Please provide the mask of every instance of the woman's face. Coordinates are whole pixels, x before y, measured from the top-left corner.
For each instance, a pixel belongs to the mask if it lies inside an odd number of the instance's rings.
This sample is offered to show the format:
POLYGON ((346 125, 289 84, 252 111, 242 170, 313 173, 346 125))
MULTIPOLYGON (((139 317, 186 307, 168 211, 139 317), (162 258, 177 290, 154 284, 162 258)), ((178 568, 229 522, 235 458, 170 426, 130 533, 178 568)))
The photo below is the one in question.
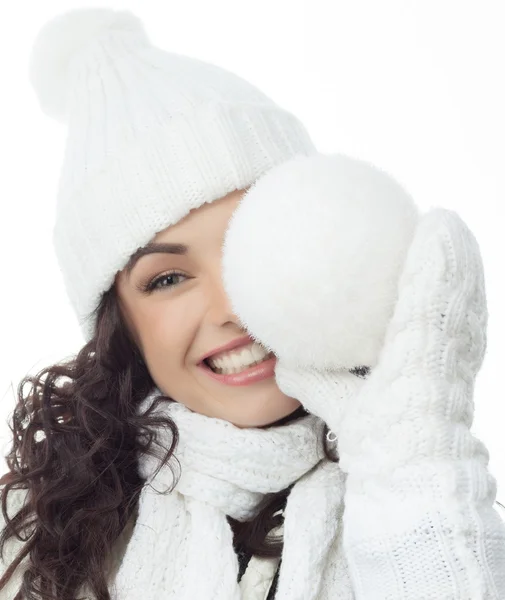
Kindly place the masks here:
POLYGON ((240 427, 260 427, 274 422, 290 414, 301 405, 297 400, 283 394, 278 387, 273 376, 246 385, 232 386, 216 380, 199 366, 202 357, 227 343, 248 336, 233 313, 222 283, 222 247, 228 223, 245 190, 237 190, 218 200, 192 211, 182 220, 157 234, 151 242, 178 244, 187 246, 185 254, 151 253, 140 257, 134 264, 130 273, 126 267, 117 276, 116 283, 121 309, 155 383, 163 393, 198 413, 227 420, 240 427), (153 281, 155 287, 150 291, 142 291, 142 285, 153 281))

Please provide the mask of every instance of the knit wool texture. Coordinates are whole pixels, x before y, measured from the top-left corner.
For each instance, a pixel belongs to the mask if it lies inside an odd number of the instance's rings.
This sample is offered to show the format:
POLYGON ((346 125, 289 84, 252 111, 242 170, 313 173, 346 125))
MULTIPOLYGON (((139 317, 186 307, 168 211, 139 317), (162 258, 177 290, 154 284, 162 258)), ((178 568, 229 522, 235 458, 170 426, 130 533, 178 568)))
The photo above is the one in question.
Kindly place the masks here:
POLYGON ((66 291, 86 341, 93 336, 96 320, 95 312, 102 294, 113 284, 116 273, 125 267, 131 255, 160 231, 184 218, 191 210, 218 199, 235 190, 246 188, 265 172, 293 156, 314 154, 317 150, 302 123, 292 114, 244 79, 228 70, 201 60, 162 50, 152 45, 140 20, 130 12, 105 9, 79 9, 67 12, 50 21, 41 29, 32 49, 30 65, 31 80, 43 111, 66 124, 68 133, 58 190, 53 240, 66 291))
MULTIPOLYGON (((343 507, 344 475, 339 466, 326 458, 323 451, 324 422, 314 415, 308 415, 285 425, 265 429, 239 428, 228 422, 192 412, 182 404, 173 403, 155 410, 174 419, 180 433, 179 444, 174 453, 180 465, 179 479, 174 491, 167 496, 155 492, 170 489, 174 481, 172 469, 165 466, 153 477, 159 462, 152 457, 142 456, 140 472, 148 481, 142 492, 136 525, 115 581, 113 597, 119 600, 135 600, 140 597, 191 600, 198 598, 227 600, 244 598, 241 587, 237 582, 238 560, 233 547, 233 534, 225 515, 244 521, 254 518, 257 507, 265 494, 280 491, 295 483, 288 497, 284 515, 284 548, 275 600, 353 599, 343 554, 339 550, 339 521, 343 507)), ((163 429, 159 438, 165 447, 170 446, 171 434, 163 429)), ((155 390, 139 407, 143 412, 160 390, 155 390)))

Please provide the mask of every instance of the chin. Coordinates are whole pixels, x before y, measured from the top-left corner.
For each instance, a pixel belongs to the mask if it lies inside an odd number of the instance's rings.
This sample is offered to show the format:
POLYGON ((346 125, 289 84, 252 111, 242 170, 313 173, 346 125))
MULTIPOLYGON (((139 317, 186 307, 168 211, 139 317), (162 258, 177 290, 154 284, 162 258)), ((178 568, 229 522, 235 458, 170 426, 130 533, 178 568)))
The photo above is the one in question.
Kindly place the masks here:
POLYGON ((230 415, 227 419, 236 426, 241 428, 254 427, 260 428, 274 425, 281 421, 283 421, 292 415, 295 417, 304 414, 304 410, 300 402, 293 398, 284 397, 283 401, 273 402, 261 407, 251 407, 246 411, 243 406, 239 414, 230 415))

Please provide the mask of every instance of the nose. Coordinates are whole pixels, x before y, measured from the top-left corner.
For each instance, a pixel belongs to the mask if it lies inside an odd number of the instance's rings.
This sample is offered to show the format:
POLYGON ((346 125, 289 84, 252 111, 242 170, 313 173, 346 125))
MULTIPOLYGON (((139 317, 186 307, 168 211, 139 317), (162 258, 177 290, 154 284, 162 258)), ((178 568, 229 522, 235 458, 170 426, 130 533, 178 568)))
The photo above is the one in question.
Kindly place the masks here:
POLYGON ((232 305, 230 299, 225 290, 222 274, 222 267, 221 260, 218 260, 214 267, 209 269, 208 274, 208 284, 205 291, 207 298, 208 316, 216 326, 221 326, 229 322, 236 324, 239 328, 243 329, 239 319, 233 311, 232 305))

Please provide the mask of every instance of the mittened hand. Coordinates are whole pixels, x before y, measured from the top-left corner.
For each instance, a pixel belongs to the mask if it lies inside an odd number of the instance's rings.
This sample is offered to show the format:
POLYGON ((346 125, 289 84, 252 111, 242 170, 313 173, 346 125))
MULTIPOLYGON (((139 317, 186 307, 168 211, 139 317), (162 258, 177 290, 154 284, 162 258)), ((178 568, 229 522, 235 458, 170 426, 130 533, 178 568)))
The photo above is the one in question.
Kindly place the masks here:
POLYGON ((296 398, 310 412, 318 416, 326 423, 333 434, 338 437, 342 422, 349 405, 355 401, 365 381, 362 370, 319 371, 314 369, 290 368, 281 359, 276 363, 275 374, 276 382, 280 390, 288 396, 296 398))
POLYGON ((371 165, 341 155, 294 158, 268 172, 247 191, 233 216, 226 235, 223 256, 223 281, 235 312, 250 334, 278 357, 275 380, 283 392, 298 399, 311 412, 321 417, 337 436, 341 468, 366 477, 391 470, 410 461, 446 459, 488 452, 468 431, 473 418, 473 385, 485 353, 487 316, 483 269, 478 245, 472 233, 455 212, 435 208, 420 218, 411 198, 395 181, 371 165), (365 380, 351 372, 358 367, 372 368, 365 380))
POLYGON ((398 183, 382 171, 365 162, 338 154, 332 155, 299 156, 274 168, 259 179, 245 194, 230 221, 223 248, 223 281, 234 310, 244 328, 259 342, 278 357, 276 380, 281 390, 301 401, 308 410, 326 420, 331 427, 338 427, 338 413, 345 403, 334 400, 341 395, 349 398, 362 382, 362 378, 348 374, 351 368, 375 365, 397 297, 398 279, 418 221, 418 212, 411 198, 398 183))
POLYGON ((481 367, 486 348, 487 313, 484 274, 478 243, 470 230, 455 212, 442 209, 434 209, 422 217, 406 259, 399 283, 399 297, 376 365, 354 402, 348 404, 339 435, 340 464, 344 470, 367 478, 380 472, 388 472, 407 463, 438 459, 445 461, 473 456, 478 453, 488 460, 488 452, 484 445, 469 432, 474 412, 473 393, 475 378, 481 367))

